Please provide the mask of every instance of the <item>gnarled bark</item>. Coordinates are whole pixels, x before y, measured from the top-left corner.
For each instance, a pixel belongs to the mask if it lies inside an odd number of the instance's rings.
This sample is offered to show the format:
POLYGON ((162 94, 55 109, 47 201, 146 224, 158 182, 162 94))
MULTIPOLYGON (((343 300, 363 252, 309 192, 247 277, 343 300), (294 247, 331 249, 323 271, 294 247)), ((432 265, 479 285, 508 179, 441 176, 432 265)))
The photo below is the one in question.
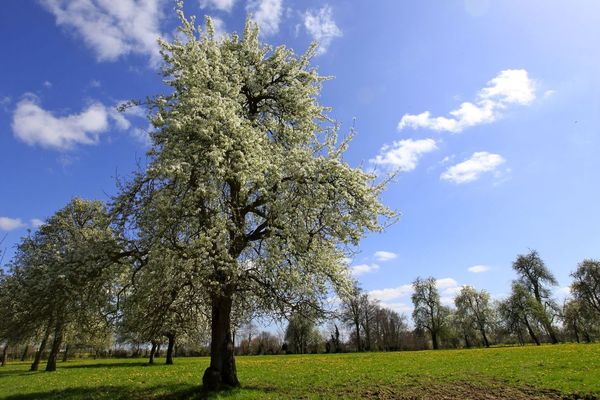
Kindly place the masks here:
POLYGON ((210 365, 204 373, 202 381, 205 390, 217 390, 225 386, 235 387, 239 386, 234 356, 234 347, 231 334, 231 316, 232 300, 231 296, 224 296, 214 295, 212 299, 211 342, 211 360, 210 365))
POLYGON ((432 346, 434 350, 435 350, 439 349, 438 336, 436 331, 434 330, 431 331, 432 346))
POLYGON ((25 361, 26 358, 28 353, 29 348, 29 344, 26 344, 22 353, 20 360, 21 362, 25 361))
POLYGON ((68 343, 67 343, 65 347, 64 353, 63 355, 62 362, 66 362, 68 359, 68 355, 70 347, 68 343))
POLYGON ((173 352, 175 341, 175 334, 173 333, 168 333, 165 335, 168 339, 168 344, 165 364, 170 365, 174 364, 173 363, 173 352))
POLYGON ((156 341, 151 341, 152 346, 150 352, 148 364, 154 364, 154 359, 156 351, 157 345, 156 341))
POLYGON ((535 334, 526 317, 524 320, 524 322, 527 328, 529 334, 536 344, 537 345, 539 346, 540 345, 540 341, 539 340, 535 334))
POLYGON ((3 350, 1 359, 1 363, 0 366, 5 366, 6 364, 8 345, 9 347, 9 343, 7 342, 4 347, 3 350))
POLYGON ((58 324, 55 330, 53 341, 51 349, 45 370, 48 372, 56 371, 56 366, 58 354, 63 340, 63 332, 62 325, 58 324))
POLYGON ((43 353, 47 344, 48 338, 49 338, 52 324, 52 322, 49 322, 41 342, 38 350, 35 355, 34 360, 30 368, 30 371, 36 371, 38 370, 40 361, 43 353))

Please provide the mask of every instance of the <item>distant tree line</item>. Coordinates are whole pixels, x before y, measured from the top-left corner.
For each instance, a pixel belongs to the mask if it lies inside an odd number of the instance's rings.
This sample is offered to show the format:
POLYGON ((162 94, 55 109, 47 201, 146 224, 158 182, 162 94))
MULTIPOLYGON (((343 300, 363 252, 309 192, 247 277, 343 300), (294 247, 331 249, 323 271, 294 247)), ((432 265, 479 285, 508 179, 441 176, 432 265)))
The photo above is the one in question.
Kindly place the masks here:
MULTIPOLYGON (((31 360, 31 371, 37 370, 44 359, 46 371, 54 371, 59 360, 65 361, 71 357, 147 357, 150 364, 161 355, 171 365, 175 356, 210 354, 210 312, 206 298, 196 289, 194 276, 165 248, 147 253, 132 246, 125 246, 108 207, 100 202, 76 198, 20 241, 6 272, 0 273, 0 354, 2 366, 9 360, 31 360)), ((297 354, 357 351, 389 351, 450 348, 488 347, 493 345, 557 343, 563 341, 590 342, 598 339, 600 332, 600 260, 583 260, 572 274, 571 296, 560 305, 551 297, 552 289, 558 282, 535 250, 517 257, 512 266, 517 275, 506 298, 494 301, 488 292, 468 286, 461 287, 452 306, 442 303, 436 278, 415 278, 412 287, 412 326, 407 316, 385 307, 356 284, 340 298, 337 308, 327 313, 301 302, 286 315, 287 325, 285 332, 259 331, 253 321, 253 305, 240 301, 232 304, 234 352, 243 355, 276 354, 297 354)))

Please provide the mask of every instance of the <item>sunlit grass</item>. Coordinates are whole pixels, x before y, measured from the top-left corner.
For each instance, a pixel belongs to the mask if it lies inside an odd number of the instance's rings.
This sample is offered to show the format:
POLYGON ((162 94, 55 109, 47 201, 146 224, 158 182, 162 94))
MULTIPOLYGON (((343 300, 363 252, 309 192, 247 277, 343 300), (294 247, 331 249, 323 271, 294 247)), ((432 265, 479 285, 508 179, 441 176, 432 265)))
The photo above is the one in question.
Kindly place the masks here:
MULTIPOLYGON (((571 395, 575 393, 600 395, 600 344, 563 344, 555 345, 463 350, 453 350, 389 353, 335 354, 293 356, 255 356, 237 358, 238 372, 243 388, 215 396, 238 399, 265 398, 362 398, 367 397, 392 398, 400 396, 435 397, 430 390, 458 387, 494 392, 498 388, 526 388, 528 393, 545 393, 571 395)), ((149 366, 141 359, 80 360, 60 363, 55 373, 28 372, 29 363, 12 363, 0 369, 0 398, 19 399, 144 399, 151 398, 174 399, 202 398, 207 396, 200 392, 201 375, 208 364, 208 358, 177 358, 172 366, 163 365, 160 358, 157 365, 149 366)))

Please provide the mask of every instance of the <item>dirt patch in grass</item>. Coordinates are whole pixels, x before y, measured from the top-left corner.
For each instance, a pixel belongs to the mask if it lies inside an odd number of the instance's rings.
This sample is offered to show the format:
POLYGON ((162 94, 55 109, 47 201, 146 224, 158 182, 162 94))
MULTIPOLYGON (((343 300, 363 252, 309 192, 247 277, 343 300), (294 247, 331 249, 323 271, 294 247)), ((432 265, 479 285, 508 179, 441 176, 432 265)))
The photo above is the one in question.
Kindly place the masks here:
POLYGON ((404 400, 462 400, 466 399, 489 400, 509 399, 514 400, 598 400, 597 396, 575 394, 566 396, 558 391, 550 389, 543 389, 528 387, 516 387, 501 383, 495 383, 491 385, 480 385, 467 382, 454 382, 452 383, 433 383, 429 385, 399 389, 384 387, 363 392, 360 397, 367 399, 376 399, 389 400, 393 399, 404 400))

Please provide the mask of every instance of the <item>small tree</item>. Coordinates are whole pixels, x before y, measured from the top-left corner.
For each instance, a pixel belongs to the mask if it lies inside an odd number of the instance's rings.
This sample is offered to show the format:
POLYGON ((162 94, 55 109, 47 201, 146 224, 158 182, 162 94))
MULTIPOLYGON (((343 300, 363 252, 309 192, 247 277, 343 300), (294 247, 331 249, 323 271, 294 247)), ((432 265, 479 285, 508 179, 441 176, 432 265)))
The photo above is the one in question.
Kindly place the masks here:
POLYGON ((367 295, 360 288, 355 281, 352 289, 345 294, 342 299, 341 316, 342 321, 346 324, 347 327, 354 330, 354 339, 356 346, 356 351, 359 352, 363 350, 363 344, 361 338, 361 322, 363 318, 363 306, 365 302, 364 299, 367 295))
POLYGON ((206 390, 238 385, 232 337, 232 308, 238 297, 252 297, 256 311, 285 314, 299 304, 319 309, 331 288, 344 293, 350 286, 346 267, 343 262, 344 246, 357 244, 366 230, 381 231, 380 217, 392 214, 377 201, 383 186, 372 186, 373 176, 348 165, 343 158, 348 142, 336 143, 336 129, 317 100, 324 79, 309 65, 316 48, 312 46, 304 56, 297 56, 283 45, 274 49, 260 43, 257 24, 247 22, 243 37, 234 34, 216 37, 209 18, 206 33, 198 33, 194 19, 187 20, 179 8, 182 39, 160 43, 165 63, 164 74, 169 94, 148 100, 155 129, 151 134, 153 144, 148 167, 125 186, 115 202, 115 211, 120 217, 123 234, 129 234, 132 242, 146 238, 165 238, 160 245, 176 252, 178 261, 191 265, 200 285, 195 288, 206 297, 211 311, 211 362, 202 379, 206 390))
POLYGON ((575 338, 578 343, 583 340, 589 343, 592 341, 592 337, 598 330, 599 318, 595 311, 590 307, 588 303, 578 299, 572 299, 564 303, 562 314, 562 318, 565 330, 570 336, 575 338))
POLYGON ((488 333, 493 320, 493 311, 490 305, 490 295, 485 290, 479 291, 470 286, 463 286, 459 294, 455 299, 456 315, 464 331, 467 331, 463 328, 468 328, 477 330, 480 334, 486 348, 490 346, 488 337, 488 333))
POLYGON ((589 307, 597 313, 597 316, 600 317, 600 260, 586 259, 578 265, 577 270, 571 274, 574 280, 571 286, 572 291, 575 297, 586 304, 589 307))
POLYGON ((511 294, 507 299, 500 303, 499 310, 500 314, 507 329, 515 334, 520 335, 523 326, 525 327, 529 335, 536 345, 540 345, 540 341, 536 332, 536 326, 541 317, 542 319, 545 311, 542 307, 524 285, 518 282, 513 282, 511 294))
POLYGON ((144 268, 138 269, 134 264, 129 283, 123 288, 122 301, 122 310, 119 328, 121 334, 125 336, 130 335, 151 343, 149 363, 153 363, 155 353, 162 338, 167 338, 166 364, 173 364, 173 354, 175 343, 178 337, 194 333, 198 330, 205 330, 208 324, 206 299, 202 298, 202 293, 194 290, 198 283, 193 275, 193 271, 184 263, 176 263, 177 258, 166 248, 162 249, 157 245, 147 254, 144 268))
POLYGON ((430 333, 433 349, 438 349, 440 336, 446 324, 449 313, 449 309, 441 304, 439 293, 436 284, 436 280, 432 277, 424 279, 418 277, 413 283, 414 292, 412 295, 412 301, 414 306, 413 319, 417 330, 424 330, 430 333))
POLYGON ((376 305, 374 315, 373 331, 375 336, 374 341, 377 350, 392 351, 397 351, 401 349, 402 335, 406 332, 407 328, 406 320, 405 316, 398 313, 392 310, 376 305))
POLYGON ((119 268, 115 262, 121 255, 111 228, 110 219, 103 204, 98 201, 87 201, 76 197, 62 209, 57 212, 33 234, 27 237, 18 245, 15 259, 12 265, 12 272, 22 291, 20 303, 23 310, 22 315, 37 325, 36 329, 43 329, 41 344, 31 369, 36 369, 48 340, 52 334, 52 342, 46 371, 55 371, 57 357, 69 326, 76 324, 79 330, 95 325, 86 323, 108 312, 112 298, 114 277, 119 268))
POLYGON ((296 354, 305 354, 311 352, 310 350, 321 340, 320 334, 315 325, 315 319, 303 313, 297 312, 290 317, 285 333, 285 341, 288 346, 288 350, 296 354))
POLYGON ((519 255, 513 263, 513 268, 520 277, 518 281, 530 292, 542 308, 538 310, 540 322, 550 337, 552 343, 556 344, 558 341, 549 313, 557 309, 557 307, 550 297, 550 291, 549 286, 557 286, 557 281, 553 274, 548 270, 543 261, 535 250, 531 250, 528 254, 523 255, 519 255))

